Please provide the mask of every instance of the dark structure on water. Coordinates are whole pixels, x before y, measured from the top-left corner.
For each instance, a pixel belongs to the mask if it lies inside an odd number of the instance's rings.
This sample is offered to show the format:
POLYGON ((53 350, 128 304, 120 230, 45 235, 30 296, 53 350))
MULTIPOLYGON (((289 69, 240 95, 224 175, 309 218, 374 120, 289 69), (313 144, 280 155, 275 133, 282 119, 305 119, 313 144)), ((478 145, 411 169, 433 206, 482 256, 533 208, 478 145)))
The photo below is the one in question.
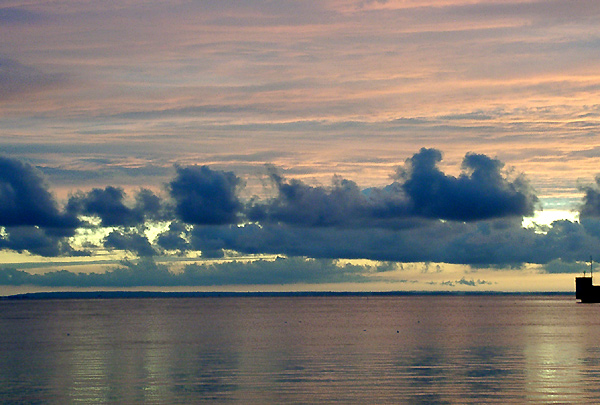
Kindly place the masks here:
POLYGON ((593 263, 590 257, 590 275, 587 277, 584 270, 584 276, 575 278, 576 292, 576 299, 580 300, 581 303, 600 303, 600 286, 593 285, 593 263))

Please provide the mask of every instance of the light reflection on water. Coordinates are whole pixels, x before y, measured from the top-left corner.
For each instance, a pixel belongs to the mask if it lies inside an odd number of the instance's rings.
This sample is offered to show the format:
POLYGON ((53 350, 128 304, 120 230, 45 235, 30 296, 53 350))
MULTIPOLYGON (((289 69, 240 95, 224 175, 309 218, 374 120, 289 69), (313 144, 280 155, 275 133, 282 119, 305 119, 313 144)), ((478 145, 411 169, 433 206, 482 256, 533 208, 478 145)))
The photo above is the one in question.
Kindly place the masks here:
POLYGON ((92 402, 177 403, 205 401, 254 403, 313 402, 371 403, 600 402, 600 306, 576 304, 572 297, 538 296, 403 296, 399 297, 249 297, 19 301, 0 301, 0 396, 5 402, 52 403, 92 402))

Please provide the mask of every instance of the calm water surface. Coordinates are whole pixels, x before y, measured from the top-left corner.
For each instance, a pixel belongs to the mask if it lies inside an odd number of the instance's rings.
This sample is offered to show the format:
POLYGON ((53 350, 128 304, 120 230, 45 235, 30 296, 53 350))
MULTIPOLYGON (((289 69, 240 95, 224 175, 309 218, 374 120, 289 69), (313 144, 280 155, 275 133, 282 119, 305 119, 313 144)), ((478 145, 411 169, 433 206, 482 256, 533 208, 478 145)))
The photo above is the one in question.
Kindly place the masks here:
POLYGON ((4 403, 185 403, 205 401, 243 403, 478 403, 485 402, 510 403, 600 403, 600 305, 577 304, 571 296, 403 296, 397 297, 255 297, 8 301, 0 301, 0 397, 4 403))

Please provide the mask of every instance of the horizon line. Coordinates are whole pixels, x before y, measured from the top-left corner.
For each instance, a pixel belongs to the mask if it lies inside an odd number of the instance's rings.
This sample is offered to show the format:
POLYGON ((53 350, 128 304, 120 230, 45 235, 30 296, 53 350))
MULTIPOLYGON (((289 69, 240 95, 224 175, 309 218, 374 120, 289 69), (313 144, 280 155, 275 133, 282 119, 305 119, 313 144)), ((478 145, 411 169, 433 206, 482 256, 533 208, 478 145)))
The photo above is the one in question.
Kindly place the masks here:
POLYGON ((552 296, 575 295, 575 291, 451 291, 261 291, 216 291, 194 292, 146 291, 121 291, 99 290, 97 291, 61 291, 24 293, 5 296, 0 296, 0 300, 40 300, 63 299, 118 299, 141 298, 195 298, 260 297, 351 297, 420 296, 537 296, 548 295, 552 296))

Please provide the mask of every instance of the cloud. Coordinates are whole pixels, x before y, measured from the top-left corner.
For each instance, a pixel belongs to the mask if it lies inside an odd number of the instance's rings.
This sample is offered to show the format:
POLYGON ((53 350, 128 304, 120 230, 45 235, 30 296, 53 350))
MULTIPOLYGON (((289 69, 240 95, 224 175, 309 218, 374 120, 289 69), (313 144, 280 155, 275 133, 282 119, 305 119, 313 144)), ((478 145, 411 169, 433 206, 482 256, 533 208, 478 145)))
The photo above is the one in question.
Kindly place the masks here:
POLYGON ((331 187, 313 187, 296 180, 287 181, 270 167, 270 176, 278 193, 276 197, 266 203, 260 202, 253 204, 248 211, 248 218, 254 221, 305 226, 323 226, 398 227, 407 226, 409 220, 425 219, 463 221, 474 221, 507 217, 520 217, 533 214, 538 199, 523 174, 511 179, 502 171, 504 163, 480 154, 468 153, 462 163, 463 172, 459 177, 443 174, 436 165, 442 160, 441 151, 423 148, 396 171, 396 182, 382 189, 372 188, 366 193, 360 190, 354 182, 336 177, 331 187))
POLYGON ((568 262, 561 259, 557 259, 546 263, 543 267, 544 271, 548 273, 577 273, 579 274, 585 271, 589 270, 589 265, 584 262, 568 262))
POLYGON ((76 215, 70 212, 61 211, 52 194, 48 191, 47 186, 40 172, 32 166, 26 163, 6 157, 0 157, 0 230, 0 249, 7 249, 19 252, 25 251, 43 256, 49 256, 83 255, 89 252, 72 249, 67 239, 74 235, 77 229, 81 224, 76 215))
POLYGON ((583 200, 580 209, 580 213, 581 217, 600 217, 600 174, 595 179, 595 185, 582 185, 579 187, 580 191, 584 192, 583 200))
POLYGON ((239 215, 242 205, 237 194, 238 187, 242 185, 241 179, 231 172, 215 171, 206 166, 190 166, 186 167, 176 167, 176 178, 168 184, 171 197, 175 200, 175 210, 177 215, 182 221, 192 224, 206 224, 211 225, 235 223, 239 222, 239 215))
MULTIPOLYGON (((53 74, 45 73, 36 68, 22 64, 13 59, 0 57, 0 101, 6 100, 14 96, 26 93, 35 92, 65 83, 67 77, 63 74, 53 74)), ((0 21, 2 21, 2 14, 0 11, 0 21)))
POLYGON ((89 193, 72 196, 69 200, 68 207, 72 212, 76 212, 87 215, 95 215, 101 218, 102 226, 116 226, 120 225, 131 226, 141 223, 143 220, 143 213, 129 208, 123 203, 124 195, 124 191, 119 188, 109 186, 104 189, 92 189, 89 193))
POLYGON ((405 168, 398 170, 398 178, 403 180, 402 187, 410 199, 413 212, 417 215, 425 217, 450 220, 469 221, 503 217, 532 215, 538 199, 524 177, 520 176, 511 181, 502 173, 503 163, 496 159, 492 159, 484 155, 471 153, 466 155, 462 165, 463 173, 457 177, 446 175, 436 167, 442 159, 441 151, 424 148, 408 160, 405 168))
POLYGON ((158 285, 165 286, 173 285, 171 280, 173 275, 166 266, 158 264, 151 260, 143 260, 136 264, 129 262, 124 262, 121 267, 101 273, 77 273, 64 270, 50 272, 43 274, 32 274, 14 269, 0 269, 0 284, 7 285, 23 285, 85 287, 111 287, 154 286, 158 285))
POLYGON ((15 24, 34 23, 44 19, 44 16, 41 14, 27 10, 22 8, 12 7, 2 7, 0 10, 0 23, 7 24, 15 24))
POLYGON ((65 238, 50 231, 36 226, 17 226, 15 227, 9 227, 5 228, 5 235, 0 236, 0 249, 8 249, 19 252, 25 251, 42 256, 48 257, 65 256, 76 256, 89 255, 90 252, 74 250, 65 238))
MULTIPOLYGON (((107 186, 103 189, 96 188, 86 193, 80 192, 70 197, 67 206, 67 210, 75 215, 80 215, 96 217, 100 219, 99 225, 95 225, 92 221, 86 222, 85 227, 90 228, 113 228, 103 240, 103 246, 110 250, 119 250, 131 252, 140 257, 155 256, 157 252, 144 233, 150 223, 164 219, 171 220, 172 216, 169 208, 159 196, 147 189, 142 189, 135 193, 133 203, 126 201, 126 195, 123 189, 111 186, 107 186)), ((164 236, 160 243, 167 243, 164 236)))
POLYGON ((27 226, 38 226, 42 228, 52 229, 56 232, 63 232, 67 235, 72 235, 79 222, 75 215, 68 212, 60 212, 58 205, 49 191, 40 172, 32 166, 15 159, 0 156, 0 226, 8 227, 27 226))
MULTIPOLYGON (((210 286, 243 284, 262 285, 313 283, 369 282, 371 274, 378 273, 379 266, 345 264, 341 265, 332 260, 317 260, 301 258, 279 258, 275 260, 259 260, 248 262, 235 261, 220 263, 187 265, 181 272, 173 272, 165 265, 157 263, 150 259, 143 259, 136 263, 125 261, 120 267, 101 273, 75 273, 64 270, 38 274, 33 274, 10 268, 0 269, 0 285, 25 285, 75 287, 123 287, 146 286, 210 286)), ((384 263, 383 267, 386 271, 389 267, 384 263)))
POLYGON ((145 235, 143 235, 136 231, 128 231, 126 232, 118 230, 113 230, 104 240, 104 246, 108 248, 129 251, 134 253, 141 257, 154 256, 156 253, 152 246, 145 235))
POLYGON ((159 234, 156 241, 157 245, 166 250, 175 250, 181 252, 186 251, 190 249, 190 245, 184 237, 187 233, 187 229, 184 224, 177 221, 170 222, 169 229, 159 234))
POLYGON ((360 189, 356 183, 336 175, 331 186, 312 186, 298 180, 287 180, 271 167, 267 168, 276 194, 271 198, 241 200, 243 181, 231 172, 213 170, 205 166, 177 166, 174 179, 166 185, 166 196, 142 188, 129 198, 123 189, 111 186, 76 193, 69 198, 66 209, 61 211, 45 186, 39 172, 29 165, 10 159, 0 160, 3 165, 0 199, 0 248, 31 252, 47 256, 88 254, 77 249, 79 241, 67 239, 80 227, 87 228, 86 232, 106 232, 102 244, 107 249, 129 251, 140 257, 198 252, 204 257, 222 257, 230 252, 245 254, 279 254, 331 260, 339 258, 405 262, 431 262, 476 265, 519 265, 523 263, 548 263, 558 259, 568 262, 586 260, 590 253, 600 248, 600 219, 583 217, 581 223, 557 220, 542 233, 522 227, 522 216, 532 212, 537 199, 524 177, 505 171, 501 161, 470 152, 463 160, 462 173, 457 176, 447 175, 438 168, 442 153, 435 149, 422 149, 397 169, 392 183, 384 187, 360 189), (152 226, 159 225, 168 227, 150 239, 152 226), (101 220, 82 223, 77 216, 93 216, 101 220))
POLYGON ((460 285, 474 287, 484 285, 490 285, 493 283, 491 282, 479 279, 476 280, 472 279, 467 279, 463 276, 461 279, 453 281, 445 281, 440 283, 441 285, 455 287, 453 286, 460 285))
POLYGON ((318 226, 347 225, 368 215, 369 210, 367 197, 363 194, 354 182, 335 177, 331 188, 309 186, 297 180, 292 180, 288 182, 270 166, 269 173, 278 193, 277 197, 266 203, 255 203, 250 208, 248 214, 250 220, 262 222, 275 222, 306 226, 318 226))
POLYGON ((106 227, 115 226, 134 226, 142 224, 148 219, 156 219, 160 218, 162 209, 162 203, 160 198, 151 191, 146 189, 141 189, 135 196, 135 205, 130 208, 125 203, 125 193, 123 189, 111 186, 108 186, 103 189, 96 188, 86 193, 80 192, 70 197, 66 208, 71 212, 79 214, 98 216, 101 220, 101 225, 106 227))
MULTIPOLYGON (((139 167, 124 167, 124 165, 130 164, 131 154, 121 159, 81 159, 76 163, 83 168, 69 169, 55 167, 41 166, 37 168, 44 173, 52 184, 65 186, 84 185, 110 181, 122 184, 138 184, 164 178, 171 174, 171 169, 151 164, 139 167)), ((0 145, 7 153, 20 154, 26 152, 34 159, 40 159, 41 155, 58 153, 57 154, 67 153, 69 148, 48 148, 41 144, 30 144, 17 146, 9 144, 0 145)), ((85 148, 89 151, 96 148, 88 144, 85 148)), ((128 148, 121 145, 123 154, 127 153, 128 148)), ((72 153, 76 154, 82 151, 74 147, 72 153)))
POLYGON ((228 249, 247 254, 284 254, 290 256, 304 256, 318 258, 340 258, 406 262, 431 262, 464 264, 480 266, 494 265, 511 266, 527 263, 547 263, 558 258, 568 261, 588 260, 590 252, 600 249, 600 239, 582 224, 568 221, 556 221, 546 234, 537 233, 534 229, 524 229, 519 220, 497 219, 477 222, 427 221, 417 227, 401 229, 374 228, 304 227, 281 224, 248 224, 244 226, 229 225, 225 226, 195 226, 191 232, 190 243, 193 250, 205 250, 228 249))
POLYGON ((347 264, 338 266, 333 260, 318 260, 299 258, 279 258, 274 261, 259 260, 247 263, 234 261, 215 265, 190 265, 185 268, 182 276, 189 284, 210 285, 255 284, 270 284, 321 283, 360 282, 369 281, 368 276, 372 271, 371 267, 347 264))

